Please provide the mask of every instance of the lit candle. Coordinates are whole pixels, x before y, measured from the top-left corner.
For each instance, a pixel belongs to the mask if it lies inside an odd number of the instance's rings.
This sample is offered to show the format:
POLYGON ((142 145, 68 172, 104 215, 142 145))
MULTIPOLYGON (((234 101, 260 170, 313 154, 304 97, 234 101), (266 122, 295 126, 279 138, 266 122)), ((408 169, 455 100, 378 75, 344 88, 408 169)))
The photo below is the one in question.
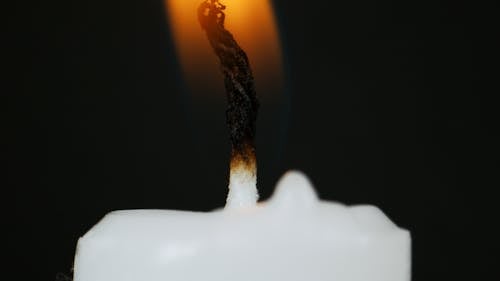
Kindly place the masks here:
POLYGON ((74 265, 74 281, 218 281, 225 280, 250 281, 303 280, 326 281, 410 281, 410 265, 411 241, 409 232, 396 226, 376 207, 367 205, 348 207, 339 203, 320 201, 307 177, 299 172, 289 172, 279 181, 275 193, 269 201, 257 204, 256 173, 256 157, 254 143, 256 113, 258 107, 251 68, 245 53, 224 26, 224 6, 215 0, 210 0, 198 7, 198 18, 207 36, 210 46, 219 58, 229 102, 228 117, 232 147, 230 168, 229 191, 226 208, 207 213, 166 210, 138 210, 114 212, 108 215, 79 240, 74 265))

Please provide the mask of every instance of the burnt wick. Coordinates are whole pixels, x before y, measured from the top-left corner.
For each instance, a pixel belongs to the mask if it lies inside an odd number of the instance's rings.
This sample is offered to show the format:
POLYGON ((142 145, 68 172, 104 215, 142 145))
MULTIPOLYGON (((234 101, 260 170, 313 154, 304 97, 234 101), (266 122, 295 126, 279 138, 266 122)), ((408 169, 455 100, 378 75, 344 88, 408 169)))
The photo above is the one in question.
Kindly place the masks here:
POLYGON ((204 0, 198 8, 198 18, 201 26, 205 31, 210 44, 220 62, 220 67, 223 75, 228 104, 226 112, 226 117, 231 143, 231 152, 229 186, 229 192, 225 208, 250 206, 255 205, 258 198, 258 193, 256 187, 256 178, 257 170, 255 141, 257 113, 259 105, 256 95, 253 76, 247 55, 238 44, 231 33, 224 28, 225 15, 223 11, 226 7, 217 0, 204 0))

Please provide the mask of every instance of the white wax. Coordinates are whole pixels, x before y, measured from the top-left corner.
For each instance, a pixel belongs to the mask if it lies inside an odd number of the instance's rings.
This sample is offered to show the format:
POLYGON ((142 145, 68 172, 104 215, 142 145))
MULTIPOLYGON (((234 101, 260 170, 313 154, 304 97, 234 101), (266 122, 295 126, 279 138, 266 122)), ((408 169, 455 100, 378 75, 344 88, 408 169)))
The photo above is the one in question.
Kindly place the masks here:
POLYGON ((378 208, 371 206, 356 206, 350 207, 337 203, 319 201, 308 180, 300 173, 290 172, 281 180, 271 200, 252 208, 219 210, 207 213, 160 210, 113 211, 79 240, 74 267, 74 281, 300 281, 410 281, 410 248, 411 242, 409 232, 394 225, 378 208))
POLYGON ((226 200, 226 204, 225 208, 229 209, 234 208, 246 208, 256 206, 259 195, 256 186, 256 181, 257 181, 255 173, 244 168, 239 169, 235 169, 231 169, 229 183, 229 190, 228 195, 226 200))

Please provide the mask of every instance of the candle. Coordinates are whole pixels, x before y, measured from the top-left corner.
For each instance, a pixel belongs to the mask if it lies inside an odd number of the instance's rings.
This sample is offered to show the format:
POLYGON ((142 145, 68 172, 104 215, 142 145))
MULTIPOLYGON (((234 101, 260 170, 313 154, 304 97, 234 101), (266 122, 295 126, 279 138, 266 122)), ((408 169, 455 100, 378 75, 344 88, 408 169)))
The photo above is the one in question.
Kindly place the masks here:
POLYGON ((299 172, 289 172, 280 181, 274 194, 270 200, 252 207, 217 210, 209 213, 159 210, 120 211, 111 213, 79 240, 74 267, 74 281, 217 281, 228 280, 247 281, 308 280, 321 281, 325 280, 340 281, 410 281, 410 237, 409 232, 394 225, 376 206, 356 206, 348 207, 339 203, 320 201, 307 178, 299 172))
POLYGON ((229 187, 226 208, 207 213, 160 210, 113 211, 79 240, 74 265, 74 281, 196 281, 200 280, 217 281, 225 280, 250 281, 284 280, 347 281, 410 281, 410 248, 411 242, 409 232, 396 226, 375 206, 358 206, 348 207, 339 203, 320 201, 307 177, 299 172, 289 172, 279 181, 275 193, 268 202, 257 204, 258 195, 256 186, 257 174, 256 152, 254 142, 258 104, 254 82, 254 78, 248 57, 225 24, 225 6, 217 0, 205 0, 197 7, 199 24, 205 33, 211 48, 218 58, 228 99, 227 119, 231 142, 231 153, 229 187))

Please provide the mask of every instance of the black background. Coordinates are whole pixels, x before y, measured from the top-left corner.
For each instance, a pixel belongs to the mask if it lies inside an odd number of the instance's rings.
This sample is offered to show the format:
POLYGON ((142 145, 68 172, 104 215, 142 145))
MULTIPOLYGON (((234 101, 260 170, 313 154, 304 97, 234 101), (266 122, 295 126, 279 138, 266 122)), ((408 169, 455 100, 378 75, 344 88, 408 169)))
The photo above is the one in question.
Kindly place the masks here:
MULTIPOLYGON (((399 225, 411 230, 413 239, 413 281, 498 279, 497 207, 493 191, 498 188, 498 103, 493 101, 498 92, 497 38, 495 5, 459 1, 274 1, 283 43, 287 76, 287 89, 279 105, 279 121, 258 123, 266 130, 259 134, 259 186, 263 200, 270 195, 276 181, 283 172, 291 168, 303 170, 309 175, 322 198, 351 204, 366 203, 377 205, 399 225), (276 124, 281 140, 276 142, 268 124, 276 124)), ((207 211, 225 204, 228 148, 224 122, 224 100, 200 101, 187 93, 180 73, 161 0, 91 1, 23 1, 2 10, 7 13, 2 42, 7 90, 2 93, 2 143, 2 205, 6 208, 3 231, 8 234, 2 249, 16 280, 54 280, 57 272, 70 273, 76 240, 106 213, 115 209, 156 208, 207 211), (209 127, 196 121, 207 118, 214 121, 209 127), (193 107, 205 103, 207 108, 193 107)))

